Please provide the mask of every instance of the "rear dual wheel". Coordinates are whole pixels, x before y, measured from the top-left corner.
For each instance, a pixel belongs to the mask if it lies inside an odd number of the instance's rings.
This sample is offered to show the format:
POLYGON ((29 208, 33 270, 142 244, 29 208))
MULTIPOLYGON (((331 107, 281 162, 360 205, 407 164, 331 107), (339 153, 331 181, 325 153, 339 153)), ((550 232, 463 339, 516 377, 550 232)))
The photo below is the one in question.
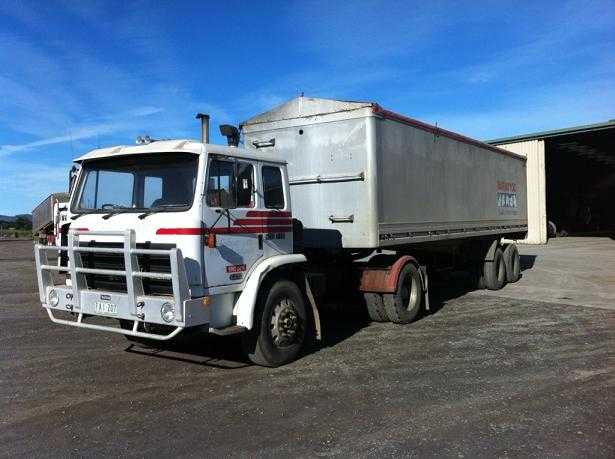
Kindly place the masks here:
POLYGON ((399 277, 397 287, 395 293, 383 295, 384 303, 388 318, 394 323, 403 324, 409 323, 415 319, 419 312, 421 307, 423 294, 422 281, 418 268, 413 263, 408 263, 401 271, 399 277))
POLYGON ((388 316, 386 311, 382 294, 376 293, 364 293, 364 298, 366 305, 368 314, 371 320, 377 322, 387 322, 390 320, 388 316))
POLYGON ((484 262, 483 270, 484 282, 485 287, 490 290, 498 290, 502 288, 506 281, 506 267, 504 261, 502 249, 499 246, 494 253, 493 260, 484 262))
POLYGON ((400 272, 397 285, 395 292, 389 294, 365 293, 364 296, 369 316, 373 321, 382 322, 389 321, 400 324, 405 324, 414 320, 418 314, 422 305, 423 291, 422 280, 418 269, 413 263, 408 263, 400 272))
POLYGON ((507 282, 512 283, 516 282, 521 278, 520 269, 520 257, 517 248, 515 244, 508 244, 505 248, 503 252, 503 258, 506 269, 506 278, 507 282))
POLYGON ((491 290, 499 290, 507 283, 513 283, 518 281, 521 277, 520 270, 520 258, 516 244, 507 244, 503 250, 499 246, 495 251, 494 256, 492 261, 485 261, 483 267, 483 276, 484 286, 491 290))

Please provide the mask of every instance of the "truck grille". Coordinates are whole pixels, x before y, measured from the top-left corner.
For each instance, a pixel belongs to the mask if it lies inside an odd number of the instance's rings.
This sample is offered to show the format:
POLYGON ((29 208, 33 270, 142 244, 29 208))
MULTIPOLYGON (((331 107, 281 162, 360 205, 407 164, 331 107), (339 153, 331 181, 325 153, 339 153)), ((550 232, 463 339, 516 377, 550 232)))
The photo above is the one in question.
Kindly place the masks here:
MULTIPOLYGON (((83 267, 87 268, 121 270, 125 270, 124 258, 122 254, 113 254, 89 252, 81 254, 83 267)), ((126 280, 124 276, 114 276, 98 274, 85 274, 88 289, 120 292, 127 293, 126 280)), ((139 270, 147 272, 171 273, 169 256, 138 255, 139 270)), ((172 295, 172 282, 168 280, 142 278, 145 295, 172 295)), ((175 244, 156 244, 146 243, 144 244, 137 244, 137 248, 148 249, 162 249, 167 250, 175 248, 175 244)), ((123 248, 122 243, 109 243, 91 242, 83 245, 91 247, 106 247, 123 248)))

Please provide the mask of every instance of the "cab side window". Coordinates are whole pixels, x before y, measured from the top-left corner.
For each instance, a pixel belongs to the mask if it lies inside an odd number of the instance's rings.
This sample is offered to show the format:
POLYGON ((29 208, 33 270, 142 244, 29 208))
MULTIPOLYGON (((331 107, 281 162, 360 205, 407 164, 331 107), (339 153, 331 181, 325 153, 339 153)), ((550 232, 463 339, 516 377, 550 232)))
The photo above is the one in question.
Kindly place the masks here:
POLYGON ((253 180, 254 174, 253 165, 248 163, 241 162, 237 162, 236 199, 236 207, 254 207, 254 201, 253 197, 254 185, 253 180))
POLYGON ((263 166, 262 171, 263 191, 265 207, 271 209, 281 209, 285 207, 283 190, 282 175, 279 167, 267 166, 263 166))
POLYGON ((229 161, 215 160, 210 161, 206 201, 208 206, 213 207, 234 207, 234 163, 229 161))
POLYGON ((246 207, 254 207, 254 168, 252 164, 240 161, 233 161, 213 159, 210 163, 206 197, 206 202, 209 207, 221 207, 225 208, 246 207))

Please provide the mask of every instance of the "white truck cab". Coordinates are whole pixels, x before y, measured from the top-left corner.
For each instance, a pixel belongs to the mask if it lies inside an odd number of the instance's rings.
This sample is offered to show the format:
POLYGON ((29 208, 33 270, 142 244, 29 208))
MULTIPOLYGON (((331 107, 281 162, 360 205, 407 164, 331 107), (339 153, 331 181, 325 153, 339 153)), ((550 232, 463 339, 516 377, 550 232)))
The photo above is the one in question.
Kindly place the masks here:
MULTIPOLYGON (((282 266, 304 262, 304 255, 293 255, 293 224, 286 163, 272 154, 257 154, 253 151, 186 140, 169 140, 94 150, 76 159, 81 167, 70 201, 68 243, 59 249, 69 254, 66 267, 50 264, 46 255, 53 248, 39 245, 35 248, 41 301, 52 321, 75 326, 123 333, 130 337, 163 340, 171 338, 187 327, 206 326, 210 331, 223 334, 248 331, 254 328, 254 309, 263 279, 268 271, 282 266), (120 327, 89 322, 92 315, 118 319, 120 327), (69 278, 65 285, 55 285, 52 271, 65 271, 69 278), (59 310, 72 313, 72 320, 57 317, 59 310)), ((304 304, 298 312, 287 297, 268 320, 275 330, 272 340, 282 344, 282 356, 254 348, 256 342, 248 343, 248 352, 258 364, 273 365, 284 363, 296 355, 292 340, 304 340, 296 331, 297 317, 306 315, 304 304)), ((290 285, 291 294, 298 295, 299 287, 290 285)))

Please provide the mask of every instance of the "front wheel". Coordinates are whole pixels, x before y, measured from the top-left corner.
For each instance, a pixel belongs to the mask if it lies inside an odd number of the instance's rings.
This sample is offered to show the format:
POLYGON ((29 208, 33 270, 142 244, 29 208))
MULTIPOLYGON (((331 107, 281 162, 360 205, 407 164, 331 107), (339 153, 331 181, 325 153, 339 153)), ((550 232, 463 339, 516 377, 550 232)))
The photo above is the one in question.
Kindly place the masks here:
POLYGON ((256 304, 253 328, 243 335, 242 340, 244 351, 251 362, 261 366, 276 367, 293 361, 298 355, 305 341, 307 322, 307 317, 303 295, 295 283, 285 280, 278 280, 260 294, 256 304))

